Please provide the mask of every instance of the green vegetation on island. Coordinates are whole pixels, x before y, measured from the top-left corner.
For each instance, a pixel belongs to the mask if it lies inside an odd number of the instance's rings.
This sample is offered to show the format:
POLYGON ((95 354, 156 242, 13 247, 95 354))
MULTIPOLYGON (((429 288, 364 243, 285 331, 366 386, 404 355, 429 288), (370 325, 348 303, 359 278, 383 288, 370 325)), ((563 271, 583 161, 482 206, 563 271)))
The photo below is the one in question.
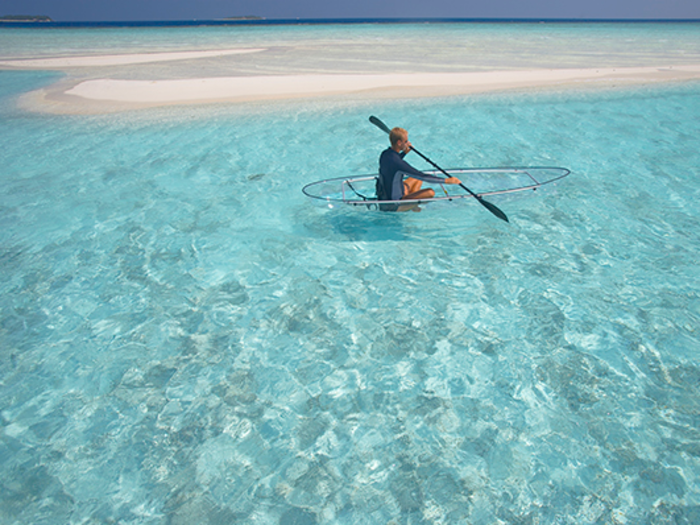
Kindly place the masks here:
POLYGON ((6 16, 0 16, 0 21, 9 22, 50 22, 54 21, 49 17, 47 16, 37 15, 8 15, 6 16))

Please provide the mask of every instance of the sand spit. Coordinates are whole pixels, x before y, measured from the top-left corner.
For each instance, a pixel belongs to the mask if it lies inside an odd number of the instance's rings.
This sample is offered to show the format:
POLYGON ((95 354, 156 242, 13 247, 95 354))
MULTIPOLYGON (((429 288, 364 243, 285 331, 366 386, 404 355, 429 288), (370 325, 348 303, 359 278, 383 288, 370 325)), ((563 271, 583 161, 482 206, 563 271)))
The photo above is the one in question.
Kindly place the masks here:
POLYGON ((0 67, 6 67, 24 69, 56 69, 60 70, 72 68, 97 67, 127 65, 182 60, 216 57, 239 54, 244 54, 260 52, 266 50, 262 48, 251 48, 249 49, 232 49, 199 51, 152 53, 128 54, 93 56, 84 56, 30 59, 21 59, 0 61, 0 67))
POLYGON ((76 84, 55 85, 23 96, 21 105, 27 109, 63 113, 83 113, 106 112, 179 104, 230 103, 315 97, 392 98, 414 98, 458 95, 506 90, 602 86, 615 86, 700 79, 700 65, 683 66, 612 68, 516 70, 501 71, 452 73, 368 74, 323 74, 248 76, 167 80, 125 80, 105 78, 80 81, 76 84))

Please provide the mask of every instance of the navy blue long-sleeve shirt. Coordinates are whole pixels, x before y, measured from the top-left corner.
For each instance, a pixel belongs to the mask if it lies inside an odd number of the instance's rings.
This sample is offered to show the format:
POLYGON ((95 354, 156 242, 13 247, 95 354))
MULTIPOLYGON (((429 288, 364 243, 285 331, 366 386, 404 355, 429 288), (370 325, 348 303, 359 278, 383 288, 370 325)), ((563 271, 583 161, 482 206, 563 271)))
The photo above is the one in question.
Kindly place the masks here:
POLYGON ((377 196, 379 200, 399 200, 403 198, 404 194, 403 177, 408 176, 427 182, 436 183, 444 182, 443 178, 425 174, 414 168, 403 159, 405 152, 398 153, 390 147, 382 152, 379 161, 379 175, 376 185, 377 196))

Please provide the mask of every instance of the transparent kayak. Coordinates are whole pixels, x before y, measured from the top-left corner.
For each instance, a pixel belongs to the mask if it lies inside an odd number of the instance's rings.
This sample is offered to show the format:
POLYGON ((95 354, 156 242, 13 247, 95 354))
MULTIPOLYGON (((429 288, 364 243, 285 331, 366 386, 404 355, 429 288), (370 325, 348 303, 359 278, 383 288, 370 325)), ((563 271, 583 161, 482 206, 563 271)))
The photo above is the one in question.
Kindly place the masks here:
MULTIPOLYGON (((520 192, 535 191, 545 185, 554 183, 569 175, 570 170, 558 167, 505 167, 501 168, 461 168, 444 170, 451 175, 456 177, 477 196, 484 197, 520 192)), ((332 208, 342 205, 359 206, 371 209, 393 209, 400 204, 407 204, 407 201, 377 200, 375 187, 377 175, 371 174, 327 179, 308 184, 302 188, 303 193, 314 200, 321 201, 332 208)), ((424 188, 435 187, 435 196, 429 199, 411 200, 410 204, 424 204, 434 202, 448 202, 474 198, 474 196, 458 185, 424 183, 424 188)), ((437 170, 430 170, 423 173, 444 177, 443 173, 437 170)))

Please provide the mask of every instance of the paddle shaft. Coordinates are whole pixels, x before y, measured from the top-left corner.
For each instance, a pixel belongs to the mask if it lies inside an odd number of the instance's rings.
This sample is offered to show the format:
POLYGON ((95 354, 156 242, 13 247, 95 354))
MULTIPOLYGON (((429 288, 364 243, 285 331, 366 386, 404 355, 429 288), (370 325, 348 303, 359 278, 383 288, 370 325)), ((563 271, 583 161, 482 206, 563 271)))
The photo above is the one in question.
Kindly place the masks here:
MULTIPOLYGON (((460 186, 476 199, 481 204, 497 217, 509 223, 509 221, 506 215, 498 207, 487 201, 460 182, 460 186)), ((412 146, 411 149, 413 151, 422 158, 442 173, 448 178, 453 177, 439 166, 412 146)), ((372 116, 369 119, 371 123, 384 131, 388 134, 390 134, 390 130, 379 118, 372 116)))
MULTIPOLYGON (((448 178, 453 177, 447 172, 428 158, 415 148, 412 145, 410 149, 438 170, 444 174, 448 178)), ((460 182, 460 186, 469 193, 473 196, 477 198, 482 198, 473 192, 463 184, 460 182)))

